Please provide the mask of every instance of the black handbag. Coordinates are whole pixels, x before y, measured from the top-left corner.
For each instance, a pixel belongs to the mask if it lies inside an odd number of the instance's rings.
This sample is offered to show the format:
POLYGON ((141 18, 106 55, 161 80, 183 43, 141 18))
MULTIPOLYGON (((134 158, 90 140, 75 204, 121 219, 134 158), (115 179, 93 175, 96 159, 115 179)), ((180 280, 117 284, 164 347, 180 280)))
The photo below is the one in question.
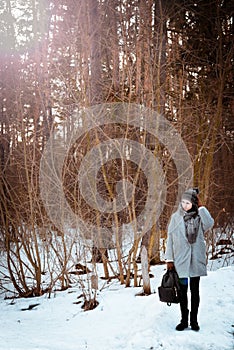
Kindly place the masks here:
POLYGON ((167 270, 167 272, 163 275, 162 279, 161 286, 158 287, 158 292, 160 301, 162 302, 166 302, 169 307, 172 303, 179 303, 180 301, 180 291, 179 278, 177 272, 174 270, 167 270))

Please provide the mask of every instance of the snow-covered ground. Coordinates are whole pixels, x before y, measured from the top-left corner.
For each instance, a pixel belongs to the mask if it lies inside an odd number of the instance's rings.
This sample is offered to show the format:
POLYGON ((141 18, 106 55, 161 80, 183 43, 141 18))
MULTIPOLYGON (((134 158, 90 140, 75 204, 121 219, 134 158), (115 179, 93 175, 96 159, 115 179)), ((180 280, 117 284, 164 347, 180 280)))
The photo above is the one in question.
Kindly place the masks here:
POLYGON ((81 291, 75 287, 63 292, 58 292, 49 299, 46 295, 37 298, 29 299, 4 300, 2 295, 0 299, 0 350, 6 350, 102 350, 153 350, 234 350, 234 266, 223 267, 216 270, 208 272, 208 277, 201 277, 201 300, 199 314, 199 323, 201 328, 199 332, 194 332, 189 328, 182 332, 175 331, 175 327, 180 319, 179 305, 168 306, 159 301, 157 289, 161 282, 162 275, 165 271, 165 265, 151 267, 151 272, 154 276, 151 280, 152 295, 148 296, 135 296, 143 289, 139 288, 126 288, 114 280, 96 296, 100 304, 94 310, 84 312, 81 308, 81 304, 76 304, 81 291), (24 310, 33 304, 40 304, 30 310, 24 310))

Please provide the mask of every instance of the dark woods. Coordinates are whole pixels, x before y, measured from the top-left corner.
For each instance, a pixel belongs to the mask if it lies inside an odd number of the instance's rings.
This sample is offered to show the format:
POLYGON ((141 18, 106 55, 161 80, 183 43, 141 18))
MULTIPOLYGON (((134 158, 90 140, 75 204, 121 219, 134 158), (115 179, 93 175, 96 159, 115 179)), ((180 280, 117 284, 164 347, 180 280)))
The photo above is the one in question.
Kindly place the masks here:
MULTIPOLYGON (((228 227, 233 224, 233 126, 233 13, 232 1, 211 0, 197 1, 88 0, 24 1, 3 0, 0 4, 0 225, 0 239, 3 248, 8 251, 7 262, 11 279, 19 294, 33 294, 32 289, 27 286, 23 264, 18 271, 12 262, 16 256, 20 261, 21 248, 32 266, 32 273, 36 281, 33 290, 37 294, 41 294, 42 258, 38 238, 57 255, 61 272, 56 277, 64 288, 68 287, 70 279, 67 270, 73 245, 67 246, 64 241, 59 245, 53 241, 54 228, 49 221, 40 197, 39 182, 39 167, 43 150, 52 130, 69 118, 72 127, 72 116, 75 109, 107 102, 125 102, 142 104, 164 115, 175 127, 182 137, 191 155, 194 168, 194 185, 200 188, 201 200, 209 209, 216 221, 216 226, 228 227), (12 242, 18 247, 11 252, 12 242), (17 270, 21 279, 14 279, 17 270)), ((116 216, 97 214, 81 197, 74 177, 85 154, 96 145, 109 138, 125 137, 142 143, 159 157, 166 175, 168 187, 166 205, 159 222, 145 238, 150 259, 160 260, 159 237, 163 235, 175 201, 177 182, 175 166, 166 148, 150 135, 132 127, 126 128, 118 124, 87 132, 81 139, 77 140, 64 165, 64 190, 72 208, 89 222, 108 227, 119 226, 130 220, 131 215, 140 213, 146 199, 147 183, 143 173, 134 163, 117 161, 105 164, 98 173, 98 188, 103 197, 113 199, 115 195, 116 182, 120 180, 123 173, 137 185, 133 205, 116 216)), ((136 246, 132 250, 127 261, 127 271, 122 270, 118 253, 120 273, 122 283, 130 278, 129 266, 131 260, 137 258, 136 250, 140 243, 135 241, 136 246)), ((107 261, 107 253, 103 250, 100 255, 103 261, 107 261)), ((64 232, 57 232, 63 238, 64 232)))

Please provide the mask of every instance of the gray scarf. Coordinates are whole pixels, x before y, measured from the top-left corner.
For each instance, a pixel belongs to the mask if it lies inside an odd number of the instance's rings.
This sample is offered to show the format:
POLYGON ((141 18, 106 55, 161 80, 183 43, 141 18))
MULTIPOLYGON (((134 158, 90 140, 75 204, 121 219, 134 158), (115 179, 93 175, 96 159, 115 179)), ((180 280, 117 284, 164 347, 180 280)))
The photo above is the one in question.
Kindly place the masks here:
POLYGON ((196 242, 196 238, 197 238, 200 221, 200 217, 198 216, 196 211, 191 211, 193 212, 186 212, 184 215, 184 219, 186 232, 186 236, 187 238, 189 243, 192 244, 196 242))

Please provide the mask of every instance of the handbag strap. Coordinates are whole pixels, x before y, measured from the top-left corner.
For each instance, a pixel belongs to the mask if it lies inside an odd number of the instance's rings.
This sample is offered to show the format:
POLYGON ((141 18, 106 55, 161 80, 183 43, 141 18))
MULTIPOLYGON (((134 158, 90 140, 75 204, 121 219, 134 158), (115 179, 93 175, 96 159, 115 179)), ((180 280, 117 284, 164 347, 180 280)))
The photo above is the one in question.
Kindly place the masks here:
POLYGON ((178 274, 177 274, 176 270, 170 270, 169 272, 171 273, 173 278, 174 284, 174 285, 178 291, 180 291, 180 287, 178 274))

